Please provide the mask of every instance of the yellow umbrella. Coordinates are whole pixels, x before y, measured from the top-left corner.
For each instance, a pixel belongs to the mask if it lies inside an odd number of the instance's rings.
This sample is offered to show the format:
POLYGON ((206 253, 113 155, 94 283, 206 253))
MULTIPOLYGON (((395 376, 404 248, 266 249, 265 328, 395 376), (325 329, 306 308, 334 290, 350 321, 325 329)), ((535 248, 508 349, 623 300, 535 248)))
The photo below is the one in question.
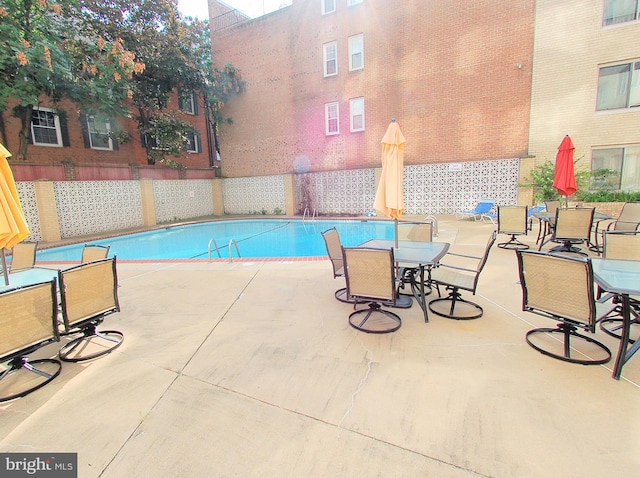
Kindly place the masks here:
POLYGON ((404 148, 405 139, 395 119, 392 119, 382 140, 382 171, 380 180, 376 194, 374 205, 375 209, 395 221, 395 238, 397 247, 398 233, 398 224, 397 220, 401 217, 404 211, 403 186, 404 148))
POLYGON ((0 248, 2 248, 2 261, 4 274, 5 284, 9 284, 5 255, 5 248, 13 248, 14 245, 22 241, 29 235, 29 231, 19 199, 13 175, 6 158, 12 154, 0 143, 0 248))

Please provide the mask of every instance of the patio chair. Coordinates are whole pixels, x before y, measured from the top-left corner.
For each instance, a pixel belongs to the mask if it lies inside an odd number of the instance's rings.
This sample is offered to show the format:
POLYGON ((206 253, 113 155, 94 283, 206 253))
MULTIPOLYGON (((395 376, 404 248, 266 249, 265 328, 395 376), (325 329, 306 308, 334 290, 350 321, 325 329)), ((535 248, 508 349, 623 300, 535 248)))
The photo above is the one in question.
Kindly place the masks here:
POLYGON ((540 243, 540 244, 544 243, 546 237, 552 233, 555 226, 555 220, 556 212, 561 206, 561 202, 558 200, 551 201, 545 201, 545 211, 552 216, 549 220, 540 221, 540 227, 536 244, 540 243))
POLYGON ((562 244, 551 249, 552 252, 575 253, 583 255, 588 255, 574 245, 589 242, 595 209, 593 208, 557 208, 556 214, 552 233, 550 239, 541 243, 538 250, 541 250, 544 245, 550 241, 562 244))
MULTIPOLYGON (((412 242, 433 242, 434 224, 430 219, 424 222, 404 225, 408 227, 399 227, 399 235, 401 240, 406 240, 412 242)), ((410 284, 415 281, 416 274, 420 271, 420 267, 415 267, 415 264, 406 264, 398 263, 398 275, 400 282, 398 292, 405 289, 405 285, 410 284)), ((430 281, 428 277, 425 282, 428 289, 425 295, 431 294, 430 281)), ((427 274, 430 275, 430 269, 427 269, 427 274)), ((412 293, 404 293, 407 295, 412 295, 412 293)))
MULTIPOLYGON (((334 278, 339 277, 343 278, 345 276, 344 269, 344 264, 341 241, 337 229, 333 227, 321 232, 326 248, 328 255, 332 265, 334 278)), ((335 297, 339 301, 347 303, 353 303, 356 301, 347 297, 347 287, 336 290, 335 297)))
POLYGON ((490 250, 497 237, 497 231, 492 232, 482 256, 475 256, 449 252, 444 256, 452 259, 457 258, 464 263, 471 262, 475 267, 441 263, 431 271, 431 283, 437 287, 439 298, 432 300, 429 304, 429 308, 434 314, 444 317, 459 320, 466 320, 480 318, 483 314, 483 308, 478 304, 462 298, 461 290, 468 291, 475 295, 480 275, 487 261, 490 250), (440 285, 450 292, 447 297, 440 297, 440 285))
POLYGON ((95 244, 85 244, 82 251, 81 262, 82 263, 90 262, 107 258, 109 252, 110 246, 101 245, 95 244))
POLYGON ((105 317, 120 310, 117 291, 116 257, 76 265, 71 268, 59 271, 59 280, 61 292, 62 314, 64 328, 63 337, 71 337, 71 340, 60 349, 59 356, 63 361, 76 362, 97 358, 110 352, 119 347, 124 339, 123 333, 115 330, 97 330, 98 326, 104 321, 105 317))
POLYGON ((528 245, 523 243, 516 238, 517 235, 527 235, 528 229, 528 210, 527 206, 498 206, 498 233, 507 234, 511 236, 507 242, 497 243, 498 247, 505 249, 529 249, 528 245))
POLYGON ((58 359, 48 358, 30 360, 28 356, 40 348, 60 340, 56 322, 58 309, 56 280, 54 280, 0 292, 0 328, 2 339, 0 343, 0 362, 4 363, 8 362, 8 367, 0 373, 0 402, 6 401, 21 397, 41 388, 59 375, 62 365, 58 359))
POLYGON ((465 211, 461 211, 455 214, 457 219, 469 218, 473 218, 474 221, 482 220, 482 216, 489 213, 493 207, 495 203, 495 199, 481 199, 477 204, 474 209, 465 211))
POLYGON ((12 257, 11 264, 9 268, 10 272, 15 272, 32 268, 35 266, 37 245, 37 242, 22 242, 15 245, 12 250, 12 257))
POLYGON ((535 217, 534 214, 545 211, 545 205, 543 204, 541 205, 537 205, 530 208, 528 208, 527 215, 528 230, 531 231, 533 228, 533 221, 535 217))
MULTIPOLYGON (((633 260, 640 261, 640 232, 610 231, 604 231, 603 238, 603 257, 609 259, 633 260)), ((603 303, 613 299, 616 306, 598 319, 600 329, 609 335, 616 338, 622 339, 620 331, 623 325, 623 315, 622 304, 619 302, 614 294, 608 294, 598 299, 598 302, 603 303)), ((636 339, 632 338, 640 335, 637 333, 640 329, 640 296, 630 296, 629 301, 630 311, 632 318, 630 324, 632 329, 629 340, 630 343, 635 343, 636 339)))
POLYGON ((351 247, 343 248, 343 257, 348 298, 354 298, 354 311, 349 316, 349 324, 356 329, 364 332, 380 334, 393 332, 399 329, 401 325, 401 319, 399 315, 383 308, 387 304, 394 306, 396 301, 396 281, 394 257, 393 249, 382 249, 351 247), (358 309, 358 305, 367 304, 366 308, 358 309))
POLYGON ((602 252, 603 239, 602 235, 607 231, 635 232, 640 231, 640 202, 626 202, 623 207, 617 219, 615 219, 607 223, 605 228, 600 232, 598 231, 600 222, 596 223, 594 237, 595 235, 595 243, 594 247, 596 252, 602 252))
POLYGON ((605 345, 588 336, 578 332, 580 330, 595 334, 596 314, 593 273, 590 258, 559 255, 536 251, 516 251, 522 292, 522 310, 558 321, 556 328, 538 328, 528 331, 525 337, 528 344, 542 354, 564 361, 586 365, 603 364, 610 360, 611 352, 605 345))

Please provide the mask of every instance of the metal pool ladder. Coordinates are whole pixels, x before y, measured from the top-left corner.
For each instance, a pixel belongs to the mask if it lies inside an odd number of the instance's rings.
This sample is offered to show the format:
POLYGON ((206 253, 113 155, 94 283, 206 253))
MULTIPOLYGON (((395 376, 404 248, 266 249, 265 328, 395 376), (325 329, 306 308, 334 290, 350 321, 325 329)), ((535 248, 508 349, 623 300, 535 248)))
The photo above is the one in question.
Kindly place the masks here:
MULTIPOLYGON (((231 263, 233 262, 232 249, 231 250, 232 244, 235 248, 238 259, 241 257, 238 248, 237 243, 234 239, 230 239, 228 246, 228 262, 231 263)), ((208 244, 208 259, 211 263, 211 259, 212 243, 219 258, 221 258, 220 249, 217 244, 217 243, 213 237, 208 244)))
MULTIPOLYGON (((313 215, 312 215, 310 220, 311 222, 315 222, 317 220, 318 216, 317 210, 315 208, 313 211, 313 215)), ((302 220, 304 224, 305 220, 305 219, 309 213, 309 209, 307 208, 306 207, 303 213, 303 217, 302 220)))

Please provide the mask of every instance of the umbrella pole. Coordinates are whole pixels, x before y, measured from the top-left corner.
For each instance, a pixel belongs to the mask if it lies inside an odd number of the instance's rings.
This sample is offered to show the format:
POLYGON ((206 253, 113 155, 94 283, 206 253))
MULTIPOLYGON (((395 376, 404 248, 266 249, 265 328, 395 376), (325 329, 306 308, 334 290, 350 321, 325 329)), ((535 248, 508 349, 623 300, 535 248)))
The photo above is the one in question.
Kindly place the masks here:
POLYGON ((395 247, 397 250, 398 246, 398 224, 398 219, 396 218, 394 219, 395 237, 395 247))
POLYGON ((5 248, 2 248, 2 263, 5 285, 9 285, 9 280, 7 268, 5 252, 5 248))

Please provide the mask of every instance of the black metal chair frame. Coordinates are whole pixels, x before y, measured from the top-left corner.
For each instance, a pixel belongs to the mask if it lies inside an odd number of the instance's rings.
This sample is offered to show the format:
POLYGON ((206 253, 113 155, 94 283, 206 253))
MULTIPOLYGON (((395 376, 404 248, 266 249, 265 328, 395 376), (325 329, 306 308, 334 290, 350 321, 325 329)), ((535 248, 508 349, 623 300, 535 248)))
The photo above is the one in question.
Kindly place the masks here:
POLYGON ((460 290, 465 290, 470 292, 475 295, 479 278, 482 271, 487 261, 490 250, 496 239, 497 235, 497 231, 493 231, 486 246, 483 256, 475 256, 449 252, 448 255, 471 259, 478 261, 476 269, 465 268, 440 263, 434 271, 442 267, 450 269, 454 271, 460 271, 461 276, 464 273, 473 276, 472 285, 468 286, 464 286, 453 281, 449 283, 430 276, 431 283, 436 286, 439 298, 432 300, 429 304, 429 310, 435 314, 442 317, 459 320, 466 320, 477 319, 483 315, 483 309, 479 304, 463 298, 460 290), (457 303, 469 304, 476 312, 471 315, 456 315, 455 310, 457 303), (450 302, 449 312, 445 313, 441 312, 433 307, 433 304, 445 302, 450 302), (441 297, 439 285, 444 286, 449 292, 448 297, 441 297))
MULTIPOLYGON (((61 291, 62 314, 65 330, 60 336, 73 336, 71 340, 60 349, 59 356, 61 360, 69 362, 79 362, 94 359, 109 353, 121 345, 124 339, 124 334, 116 330, 97 330, 107 316, 120 311, 117 289, 116 257, 81 264, 71 268, 59 271, 59 280, 61 291), (82 317, 76 317, 68 298, 70 285, 66 277, 87 268, 96 267, 106 263, 110 263, 110 275, 104 275, 104 280, 109 282, 112 292, 109 305, 105 307, 102 306, 85 310, 82 317), (95 337, 102 339, 107 346, 97 352, 85 354, 82 353, 82 346, 95 337)), ((81 283, 78 287, 80 294, 84 293, 84 287, 81 283)), ((88 296, 91 291, 87 291, 88 296)))
POLYGON ((383 308, 385 306, 394 307, 397 294, 396 289, 395 266, 393 249, 355 248, 343 248, 343 254, 345 269, 345 277, 347 286, 348 296, 354 299, 354 311, 349 316, 349 324, 356 329, 368 333, 381 334, 394 332, 400 328, 402 323, 401 319, 399 315, 383 308), (351 250, 360 252, 383 253, 388 254, 389 260, 389 295, 383 298, 362 294, 352 290, 351 279, 349 272, 349 264, 348 257, 351 250), (382 329, 367 327, 367 322, 372 318, 373 314, 380 314, 389 319, 389 326, 382 329), (367 308, 362 309, 358 309, 358 305, 367 304, 367 308))
POLYGON ((505 249, 528 249, 529 245, 525 244, 517 239, 516 235, 527 235, 528 231, 528 207, 526 206, 497 206, 498 212, 498 233, 503 233, 511 236, 508 241, 496 244, 499 247, 505 249), (523 227, 516 231, 511 221, 513 218, 505 221, 503 217, 505 211, 522 213, 522 223, 517 225, 523 227))
MULTIPOLYGON (((61 373, 62 364, 58 359, 46 358, 31 360, 27 356, 40 348, 52 343, 60 341, 60 337, 57 326, 58 306, 56 280, 49 281, 2 292, 0 296, 7 294, 18 294, 25 297, 20 299, 28 304, 32 299, 30 295, 40 288, 46 287, 50 290, 51 302, 50 316, 48 313, 46 319, 51 321, 51 334, 43 338, 31 339, 14 350, 9 352, 0 358, 0 362, 8 363, 8 367, 0 373, 0 386, 3 380, 8 379, 10 375, 22 370, 39 375, 43 380, 35 384, 0 397, 0 403, 25 396, 43 387, 52 381, 61 373), (53 364, 53 370, 49 372, 40 369, 39 365, 44 363, 53 364)), ((34 307, 34 313, 38 308, 34 307)))
POLYGON ((611 351, 607 346, 591 337, 577 331, 582 330, 595 333, 596 313, 593 273, 589 258, 568 256, 549 252, 531 251, 516 251, 517 257, 520 281, 522 289, 522 310, 528 312, 557 321, 556 327, 548 327, 536 328, 528 331, 525 336, 527 344, 544 355, 567 362, 585 365, 597 365, 607 363, 611 358, 611 351), (586 322, 564 316, 550 307, 532 306, 529 301, 529 290, 526 267, 523 258, 527 254, 543 256, 558 262, 551 267, 559 271, 563 270, 562 261, 582 262, 585 269, 585 287, 590 298, 589 303, 589 316, 586 322), (572 339, 584 341, 599 348, 605 355, 601 358, 578 358, 572 355, 572 339), (533 337, 541 334, 559 336, 563 346, 563 355, 548 350, 534 342, 533 337))

